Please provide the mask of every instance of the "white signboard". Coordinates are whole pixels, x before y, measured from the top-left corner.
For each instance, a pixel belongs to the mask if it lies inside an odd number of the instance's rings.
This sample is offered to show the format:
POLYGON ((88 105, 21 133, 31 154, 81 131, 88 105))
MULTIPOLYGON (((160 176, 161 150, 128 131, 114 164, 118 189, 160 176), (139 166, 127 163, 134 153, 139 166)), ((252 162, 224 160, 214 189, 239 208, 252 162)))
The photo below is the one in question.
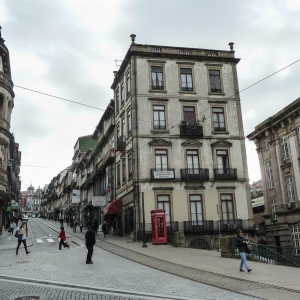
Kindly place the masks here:
POLYGON ((155 179, 173 179, 174 177, 174 171, 153 171, 154 180, 155 179))
POLYGON ((95 207, 105 207, 106 205, 106 196, 93 196, 92 199, 92 205, 95 207))
POLYGON ((80 201, 80 190, 73 190, 72 195, 72 203, 79 203, 80 201))

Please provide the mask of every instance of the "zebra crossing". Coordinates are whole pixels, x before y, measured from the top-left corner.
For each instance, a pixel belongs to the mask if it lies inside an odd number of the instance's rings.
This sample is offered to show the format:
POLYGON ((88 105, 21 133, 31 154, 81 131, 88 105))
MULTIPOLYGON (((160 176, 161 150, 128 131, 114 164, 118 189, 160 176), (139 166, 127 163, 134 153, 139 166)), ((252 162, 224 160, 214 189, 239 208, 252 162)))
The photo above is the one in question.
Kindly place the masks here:
POLYGON ((39 243, 48 243, 46 242, 53 243, 58 242, 58 240, 55 240, 51 238, 46 238, 44 239, 40 238, 36 238, 36 242, 39 243))

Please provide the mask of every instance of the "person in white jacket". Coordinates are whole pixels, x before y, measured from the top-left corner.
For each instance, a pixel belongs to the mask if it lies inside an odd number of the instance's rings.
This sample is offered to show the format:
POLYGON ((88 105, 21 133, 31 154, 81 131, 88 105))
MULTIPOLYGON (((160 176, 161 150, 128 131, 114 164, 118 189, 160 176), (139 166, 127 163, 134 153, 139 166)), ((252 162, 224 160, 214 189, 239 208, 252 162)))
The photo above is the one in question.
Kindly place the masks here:
POLYGON ((10 234, 13 234, 14 233, 14 229, 16 226, 14 221, 11 221, 10 226, 10 234))

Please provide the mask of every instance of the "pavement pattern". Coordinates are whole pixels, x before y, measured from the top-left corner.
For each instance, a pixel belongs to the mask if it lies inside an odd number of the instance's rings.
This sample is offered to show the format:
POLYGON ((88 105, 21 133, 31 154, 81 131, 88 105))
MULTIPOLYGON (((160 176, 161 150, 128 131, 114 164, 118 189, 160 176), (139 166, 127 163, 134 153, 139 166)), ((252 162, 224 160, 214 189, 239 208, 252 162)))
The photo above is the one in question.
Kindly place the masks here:
MULTIPOLYGON (((99 234, 93 257, 94 265, 86 265, 84 260, 86 255, 86 250, 84 246, 83 233, 73 233, 71 229, 65 226, 68 238, 73 242, 74 246, 70 250, 41 252, 20 256, 10 255, 0 256, 0 266, 1 270, 0 287, 2 292, 2 285, 5 280, 3 274, 10 280, 19 280, 31 278, 30 289, 40 288, 46 281, 49 288, 60 292, 62 283, 64 289, 75 289, 79 287, 88 289, 78 294, 79 299, 102 299, 109 292, 108 297, 118 295, 122 298, 125 294, 129 297, 124 299, 266 299, 298 299, 300 295, 299 290, 279 287, 275 285, 255 282, 255 275, 251 277, 246 272, 238 275, 246 275, 242 278, 236 278, 208 271, 215 270, 211 259, 218 260, 232 272, 232 260, 236 266, 239 261, 217 257, 210 257, 205 255, 216 255, 212 252, 190 251, 195 249, 180 249, 169 246, 163 247, 147 248, 147 255, 141 253, 141 243, 127 243, 122 240, 111 237, 105 239, 99 234), (199 269, 199 264, 192 267, 181 263, 186 262, 194 252, 208 263, 207 270, 199 269), (168 261, 179 253, 185 253, 178 262, 168 261), (164 258, 151 257, 152 255, 164 258), (92 298, 80 298, 81 296, 88 297, 92 298)), ((53 222, 38 220, 53 230, 59 231, 59 224, 53 222)), ((276 266, 279 273, 287 270, 280 266, 276 266)), ((46 298, 49 299, 76 299, 74 295, 70 298, 46 298)), ((293 274, 294 268, 286 268, 293 274)), ((197 257, 193 257, 192 262, 196 261, 197 257)), ((256 267, 265 265, 257 263, 256 267)), ((205 269, 205 262, 201 265, 205 269)), ((145 253, 145 247, 142 251, 145 253)))

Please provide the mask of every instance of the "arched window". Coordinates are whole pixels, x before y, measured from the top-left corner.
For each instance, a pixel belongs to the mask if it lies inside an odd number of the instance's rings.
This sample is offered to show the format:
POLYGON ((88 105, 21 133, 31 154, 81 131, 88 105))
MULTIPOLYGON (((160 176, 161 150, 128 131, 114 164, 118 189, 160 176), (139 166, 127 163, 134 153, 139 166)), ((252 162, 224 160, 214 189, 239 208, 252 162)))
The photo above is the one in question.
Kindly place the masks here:
POLYGON ((4 118, 4 102, 5 104, 4 100, 5 100, 3 96, 3 95, 0 94, 0 118, 4 118))
POLYGON ((11 114, 11 110, 12 106, 11 103, 12 103, 9 99, 7 106, 7 114, 6 118, 9 123, 10 123, 11 114))

